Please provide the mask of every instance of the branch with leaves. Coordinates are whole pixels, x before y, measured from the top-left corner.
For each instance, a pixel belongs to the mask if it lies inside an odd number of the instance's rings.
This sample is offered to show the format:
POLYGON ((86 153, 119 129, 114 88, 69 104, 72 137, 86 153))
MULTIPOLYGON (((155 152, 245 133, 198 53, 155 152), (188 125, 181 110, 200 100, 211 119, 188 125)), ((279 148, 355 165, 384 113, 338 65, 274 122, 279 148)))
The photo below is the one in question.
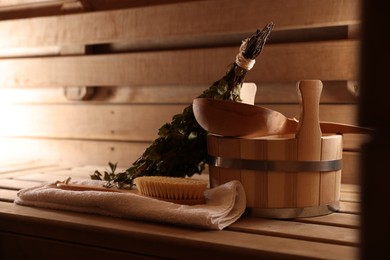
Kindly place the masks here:
MULTIPOLYGON (((106 187, 116 186, 119 188, 127 188, 133 186, 133 180, 140 176, 165 176, 180 177, 191 176, 196 173, 200 173, 204 170, 207 158, 207 133, 197 122, 193 113, 192 104, 183 110, 180 114, 174 115, 171 122, 163 125, 158 131, 158 137, 133 164, 130 168, 122 172, 116 173, 116 164, 109 163, 110 172, 104 171, 103 173, 96 171, 90 178, 97 180, 103 180, 107 181, 106 187)), ((242 60, 254 63, 255 58, 260 54, 264 46, 273 27, 273 23, 269 23, 261 30, 258 29, 252 36, 244 40, 241 46, 235 62, 229 66, 226 74, 219 80, 215 82, 198 97, 201 98, 209 98, 229 100, 240 102, 240 91, 246 75, 250 68, 242 65, 242 60)))

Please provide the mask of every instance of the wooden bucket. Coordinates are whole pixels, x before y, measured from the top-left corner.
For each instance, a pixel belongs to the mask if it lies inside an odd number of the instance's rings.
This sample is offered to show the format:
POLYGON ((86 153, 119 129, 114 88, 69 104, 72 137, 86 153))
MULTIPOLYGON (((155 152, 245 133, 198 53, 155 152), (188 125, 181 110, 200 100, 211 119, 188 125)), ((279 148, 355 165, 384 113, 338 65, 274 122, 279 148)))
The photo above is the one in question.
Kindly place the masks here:
POLYGON ((315 216, 328 214, 339 209, 341 175, 342 135, 322 135, 319 123, 319 98, 323 84, 319 81, 303 81, 298 85, 302 98, 300 121, 295 135, 283 136, 270 136, 258 138, 231 138, 208 134, 208 143, 210 186, 214 187, 232 180, 239 180, 244 186, 247 202, 247 210, 249 214, 254 216, 285 219, 290 218, 315 216))

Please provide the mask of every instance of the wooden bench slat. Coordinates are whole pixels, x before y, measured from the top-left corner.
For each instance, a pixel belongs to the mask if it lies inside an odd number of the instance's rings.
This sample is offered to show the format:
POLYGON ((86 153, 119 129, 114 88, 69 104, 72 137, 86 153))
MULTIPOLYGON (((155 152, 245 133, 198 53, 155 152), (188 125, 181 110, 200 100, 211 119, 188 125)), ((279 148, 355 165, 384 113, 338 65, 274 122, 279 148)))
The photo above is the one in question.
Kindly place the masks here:
MULTIPOLYGON (((237 46, 222 48, 193 49, 189 50, 97 55, 9 59, 0 59, 0 87, 56 87, 79 86, 125 86, 166 85, 183 85, 210 84, 224 75, 228 64, 232 63, 238 50, 237 46), (211 59, 213 65, 209 66, 211 59)), ((253 82, 298 81, 304 78, 317 78, 325 81, 330 80, 353 80, 358 78, 358 41, 348 40, 340 41, 270 45, 265 48, 255 67, 248 73, 247 82, 253 82)))
POLYGON ((294 221, 298 221, 300 222, 317 224, 326 225, 337 226, 351 228, 360 228, 360 216, 355 214, 351 214, 337 213, 338 212, 327 215, 314 217, 306 218, 295 219, 294 221))
MULTIPOLYGON (((61 171, 56 171, 52 174, 54 174, 57 176, 62 176, 62 179, 65 179, 66 177, 70 177, 73 179, 89 179, 89 177, 94 171, 103 168, 101 167, 97 167, 94 169, 84 169, 84 170, 80 168, 76 170, 76 169, 65 170, 61 171)), ((50 172, 49 174, 45 174, 47 175, 51 175, 50 172)), ((119 173, 119 168, 118 171, 119 173)), ((108 168, 107 166, 106 168, 108 168)))
POLYGON ((341 201, 350 202, 360 202, 360 194, 348 192, 341 192, 341 201))
POLYGON ((5 40, 0 43, 0 48, 10 47, 51 46, 66 44, 96 44, 126 41, 139 48, 148 44, 155 45, 181 45, 190 43, 205 37, 209 39, 224 39, 231 34, 247 34, 271 21, 275 22, 277 30, 353 24, 359 23, 358 1, 348 0, 341 3, 336 0, 328 1, 317 1, 314 6, 311 0, 282 0, 267 2, 247 0, 243 9, 242 1, 236 0, 226 2, 220 1, 195 1, 186 3, 100 12, 96 12, 50 17, 33 18, 28 20, 23 19, 12 21, 5 21, 0 24, 0 38, 5 40), (271 12, 264 6, 273 6, 275 11, 271 12), (149 28, 160 28, 153 31, 149 28), (23 29, 28 28, 28 33, 23 29))
POLYGON ((26 169, 16 170, 18 171, 13 171, 2 173, 0 173, 0 179, 14 178, 20 176, 24 176, 25 174, 41 172, 46 172, 55 171, 61 169, 66 169, 67 167, 68 166, 63 166, 57 165, 53 163, 48 163, 47 165, 43 165, 40 167, 26 169))
POLYGON ((0 189, 0 202, 13 202, 16 197, 17 197, 17 192, 19 191, 15 190, 5 189, 0 189))
POLYGON ((36 165, 41 165, 41 161, 40 163, 39 161, 30 159, 31 160, 4 160, 3 157, 0 166, 0 173, 16 171, 29 169, 31 168, 35 168, 38 166, 36 165))
MULTIPOLYGON (((88 173, 88 174, 95 171, 95 170, 104 171, 109 171, 109 169, 110 169, 108 164, 104 165, 100 165, 86 164, 86 165, 75 167, 70 170, 69 173, 72 177, 74 173, 76 175, 74 176, 79 176, 79 174, 83 174, 88 173)), ((123 171, 124 171, 129 167, 121 167, 117 165, 117 168, 116 168, 118 172, 123 171)))
POLYGON ((281 237, 287 237, 311 241, 331 243, 343 245, 358 246, 359 244, 359 232, 355 229, 342 227, 328 226, 313 224, 302 223, 291 221, 284 221, 269 219, 247 217, 242 219, 241 219, 229 226, 229 230, 251 233, 256 233, 281 237))
POLYGON ((104 247, 124 251, 136 248, 138 252, 150 253, 150 243, 154 244, 152 253, 167 257, 186 257, 190 249, 199 248, 195 251, 191 251, 191 256, 214 255, 217 251, 219 255, 223 252, 230 255, 240 254, 254 256, 296 256, 314 258, 323 257, 329 259, 354 259, 357 255, 358 249, 354 247, 286 238, 229 231, 207 231, 141 222, 61 211, 56 211, 19 206, 8 203, 0 203, 0 230, 11 230, 15 233, 35 234, 35 229, 39 226, 40 236, 76 243, 99 245, 104 241, 104 247), (166 245, 173 245, 181 244, 176 250, 167 250, 166 245), (8 226, 9 221, 18 222, 19 226, 11 228, 8 226), (61 232, 65 229, 69 232, 61 232))
POLYGON ((0 189, 4 189, 19 190, 25 188, 27 188, 37 186, 37 182, 35 181, 27 181, 15 179, 0 179, 0 189))
POLYGON ((342 191, 346 192, 350 192, 359 193, 361 190, 360 186, 352 184, 343 184, 342 187, 342 191))
POLYGON ((355 202, 340 201, 340 212, 344 213, 353 214, 360 214, 360 204, 355 202))
POLYGON ((24 173, 24 172, 32 170, 35 171, 39 170, 43 168, 49 167, 54 165, 54 163, 49 163, 41 162, 38 160, 34 160, 30 162, 25 164, 26 163, 23 163, 11 165, 0 167, 0 176, 6 176, 7 173, 20 173, 18 172, 24 173))
MULTIPOLYGON (((43 173, 37 173, 27 174, 22 176, 18 176, 13 179, 18 180, 35 181, 40 183, 47 182, 53 182, 65 180, 70 175, 58 174, 55 172, 47 174, 43 173)), ((84 176, 79 175, 74 177, 73 179, 82 180, 80 179, 85 179, 90 180, 89 176, 86 172, 84 176)))

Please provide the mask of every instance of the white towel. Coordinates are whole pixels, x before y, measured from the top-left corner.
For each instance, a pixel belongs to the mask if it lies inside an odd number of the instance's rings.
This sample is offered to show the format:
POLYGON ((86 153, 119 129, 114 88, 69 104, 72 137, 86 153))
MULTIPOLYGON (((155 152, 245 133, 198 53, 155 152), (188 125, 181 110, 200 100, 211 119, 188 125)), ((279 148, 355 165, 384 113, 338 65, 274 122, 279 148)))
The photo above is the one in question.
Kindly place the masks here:
MULTIPOLYGON (((176 224, 204 228, 221 230, 236 221, 244 213, 246 206, 246 199, 244 190, 242 184, 238 181, 231 181, 214 188, 206 190, 205 194, 206 200, 205 204, 189 206, 167 202, 131 193, 126 193, 91 191, 74 191, 58 189, 48 184, 30 188, 26 188, 19 191, 16 198, 15 203, 21 205, 64 210, 105 215, 110 216, 176 224)), ((94 185, 102 187, 102 181, 71 181, 70 184, 94 185)))

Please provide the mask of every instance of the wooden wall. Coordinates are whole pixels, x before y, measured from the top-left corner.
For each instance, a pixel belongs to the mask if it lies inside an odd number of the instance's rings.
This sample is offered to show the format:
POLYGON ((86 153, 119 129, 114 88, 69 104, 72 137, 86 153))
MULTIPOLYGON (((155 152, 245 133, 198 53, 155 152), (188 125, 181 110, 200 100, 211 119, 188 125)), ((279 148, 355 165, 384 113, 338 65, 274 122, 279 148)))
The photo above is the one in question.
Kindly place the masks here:
MULTIPOLYGON (((241 40, 272 20, 276 24, 269 42, 245 81, 257 83, 256 104, 275 109, 291 117, 298 117, 299 107, 295 84, 300 79, 321 79, 324 83, 320 111, 321 120, 356 124, 358 86, 360 27, 360 0, 272 0, 152 1, 113 1, 105 0, 89 1, 63 0, 54 1, 9 0, 0 2, 0 162, 14 159, 62 161, 79 164, 107 164, 108 160, 124 167, 129 166, 157 136, 157 129, 185 107, 208 86, 223 75, 228 65, 233 62, 241 40)), ((344 152, 343 183, 358 183, 360 145, 368 136, 358 135, 344 135, 344 152)))

